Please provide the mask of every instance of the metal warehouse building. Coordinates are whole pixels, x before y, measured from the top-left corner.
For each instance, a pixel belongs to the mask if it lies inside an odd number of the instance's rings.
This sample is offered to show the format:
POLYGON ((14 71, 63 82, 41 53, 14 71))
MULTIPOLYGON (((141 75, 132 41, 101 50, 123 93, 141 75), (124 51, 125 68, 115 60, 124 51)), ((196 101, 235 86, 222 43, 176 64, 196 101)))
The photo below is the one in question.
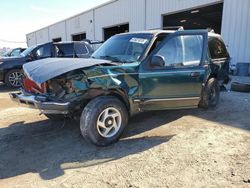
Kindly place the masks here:
POLYGON ((232 57, 232 63, 250 63, 250 38, 249 34, 250 28, 250 0, 113 0, 92 9, 79 14, 34 32, 27 34, 27 42, 28 46, 51 41, 63 41, 88 39, 93 40, 105 40, 116 33, 156 29, 174 26, 184 26, 185 29, 210 28, 214 29, 217 33, 221 33, 232 57))

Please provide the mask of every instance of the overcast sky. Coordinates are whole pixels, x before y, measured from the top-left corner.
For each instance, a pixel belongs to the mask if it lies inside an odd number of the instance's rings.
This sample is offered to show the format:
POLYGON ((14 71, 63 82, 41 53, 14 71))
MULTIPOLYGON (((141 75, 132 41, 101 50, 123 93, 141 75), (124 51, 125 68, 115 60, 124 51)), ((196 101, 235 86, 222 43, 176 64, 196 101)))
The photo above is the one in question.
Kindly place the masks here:
POLYGON ((5 0, 0 2, 0 48, 5 47, 11 47, 26 46, 26 43, 18 43, 16 44, 7 41, 14 41, 21 42, 26 40, 26 34, 56 22, 84 11, 108 1, 109 0, 5 0), (1 41, 5 39, 5 42, 1 41))

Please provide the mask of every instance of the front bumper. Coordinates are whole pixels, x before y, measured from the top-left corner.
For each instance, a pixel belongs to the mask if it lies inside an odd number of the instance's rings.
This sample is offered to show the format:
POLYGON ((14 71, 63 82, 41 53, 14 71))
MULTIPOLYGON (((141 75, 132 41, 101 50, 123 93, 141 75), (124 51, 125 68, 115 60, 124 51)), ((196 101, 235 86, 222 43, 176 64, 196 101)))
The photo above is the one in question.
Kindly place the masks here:
POLYGON ((45 101, 45 97, 40 96, 28 95, 24 94, 21 92, 17 93, 10 93, 10 98, 11 96, 12 101, 16 102, 23 106, 31 108, 40 110, 42 113, 47 114, 62 114, 66 115, 69 114, 70 104, 69 102, 61 103, 55 102, 45 101))
POLYGON ((0 69, 0 82, 4 81, 4 71, 0 69))

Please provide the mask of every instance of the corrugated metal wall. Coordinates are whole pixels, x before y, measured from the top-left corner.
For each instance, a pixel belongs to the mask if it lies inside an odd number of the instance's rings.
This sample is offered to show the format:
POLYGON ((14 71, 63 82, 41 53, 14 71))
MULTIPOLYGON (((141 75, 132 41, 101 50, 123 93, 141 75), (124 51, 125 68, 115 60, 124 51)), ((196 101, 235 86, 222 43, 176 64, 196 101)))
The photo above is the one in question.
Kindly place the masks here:
POLYGON ((49 41, 48 28, 45 28, 41 30, 36 32, 36 37, 35 40, 36 38, 36 42, 37 44, 44 43, 45 41, 49 41))
POLYGON ((95 24, 96 40, 103 40, 103 28, 105 28, 125 23, 129 23, 129 30, 132 31, 144 30, 145 28, 145 0, 120 0, 110 4, 99 8, 95 10, 95 24))
MULTIPOLYGON (((189 9, 208 5, 216 3, 222 2, 223 0, 117 0, 109 3, 78 15, 27 35, 27 40, 28 46, 44 42, 50 41, 54 38, 60 37, 64 40, 71 40, 71 34, 86 33, 88 39, 95 40, 103 40, 103 29, 105 28, 127 23, 129 23, 129 31, 136 31, 150 29, 161 28, 163 23, 162 19, 163 15, 174 13, 189 9)), ((249 11, 250 7, 250 0, 224 0, 224 12, 223 10, 222 31, 222 35, 229 49, 233 62, 250 62, 250 42, 250 38, 247 32, 250 30, 250 15, 249 11)))
POLYGON ((49 27, 49 35, 50 41, 53 39, 58 38, 62 38, 62 41, 66 41, 67 40, 66 35, 66 21, 62 21, 64 22, 60 22, 53 25, 49 27))
POLYGON ((93 19, 94 21, 93 15, 93 11, 89 11, 85 13, 69 19, 69 20, 66 21, 66 30, 67 40, 72 40, 72 35, 78 34, 81 33, 86 33, 86 37, 89 39, 93 39, 94 37, 94 27, 93 19))
POLYGON ((236 64, 236 63, 240 62, 245 63, 250 63, 250 37, 249 33, 250 29, 250 0, 224 0, 223 22, 222 23, 222 35, 226 44, 227 44, 229 50, 232 58, 232 63, 236 64))

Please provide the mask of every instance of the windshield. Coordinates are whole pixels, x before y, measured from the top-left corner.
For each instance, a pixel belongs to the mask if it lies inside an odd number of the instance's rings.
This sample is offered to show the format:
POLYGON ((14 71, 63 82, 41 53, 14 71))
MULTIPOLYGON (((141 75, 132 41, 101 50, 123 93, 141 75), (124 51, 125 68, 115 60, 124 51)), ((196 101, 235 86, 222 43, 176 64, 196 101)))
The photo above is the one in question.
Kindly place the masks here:
POLYGON ((116 62, 122 62, 124 63, 129 62, 133 62, 137 61, 141 58, 149 44, 149 43, 153 37, 153 35, 151 34, 129 34, 125 35, 117 35, 113 37, 112 37, 101 46, 92 56, 93 58, 110 60, 116 62))
POLYGON ((8 51, 3 53, 2 56, 5 57, 9 56, 11 52, 11 50, 8 51))
POLYGON ((35 45, 33 46, 32 46, 23 51, 20 55, 24 57, 25 57, 31 53, 37 46, 35 45))

